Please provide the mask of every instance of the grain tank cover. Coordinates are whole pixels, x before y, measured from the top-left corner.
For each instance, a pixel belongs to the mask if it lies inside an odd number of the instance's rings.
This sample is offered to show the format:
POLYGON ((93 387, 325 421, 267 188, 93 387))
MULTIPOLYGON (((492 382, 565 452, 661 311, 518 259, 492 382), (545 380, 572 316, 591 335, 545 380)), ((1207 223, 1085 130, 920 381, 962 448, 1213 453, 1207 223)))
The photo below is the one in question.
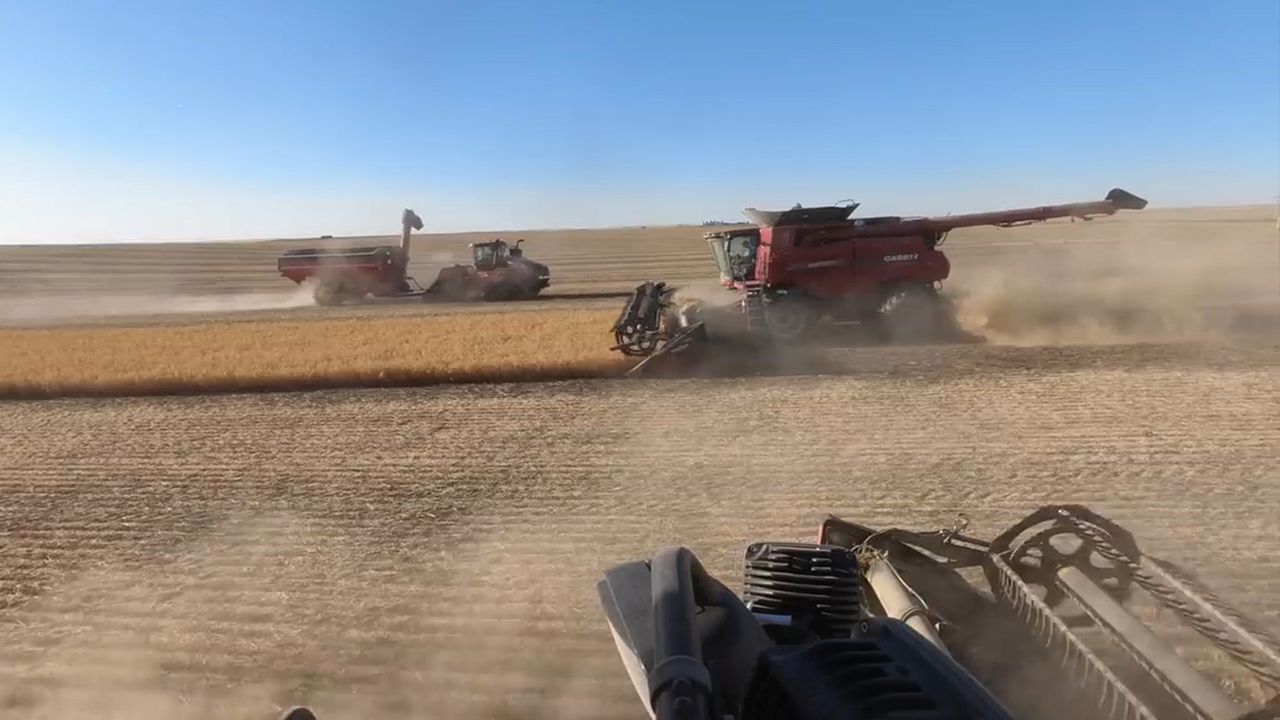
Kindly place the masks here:
POLYGON ((804 208, 798 205, 788 210, 778 211, 761 210, 754 208, 745 208, 742 213, 753 223, 762 227, 833 224, 846 221, 859 204, 850 201, 848 205, 839 205, 804 208))

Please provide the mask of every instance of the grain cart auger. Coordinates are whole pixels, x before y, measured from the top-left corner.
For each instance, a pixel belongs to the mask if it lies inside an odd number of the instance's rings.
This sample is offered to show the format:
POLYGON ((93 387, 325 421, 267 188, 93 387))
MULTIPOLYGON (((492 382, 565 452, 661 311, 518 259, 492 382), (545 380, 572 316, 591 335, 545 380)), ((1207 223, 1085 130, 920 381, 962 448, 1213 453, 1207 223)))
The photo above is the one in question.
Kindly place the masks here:
POLYGON ((609 568, 598 586, 599 599, 625 668, 648 712, 659 720, 849 720, 857 718, 1102 718, 1115 720, 1280 718, 1280 660, 1275 639, 1173 564, 1142 553, 1130 532, 1085 507, 1067 505, 1042 507, 989 542, 964 534, 964 520, 943 531, 876 529, 829 516, 814 542, 752 542, 745 550, 741 598, 706 571, 689 549, 669 548, 648 559, 609 568), (1179 653, 1199 645, 1198 668, 1179 653))
POLYGON ((665 283, 647 282, 637 287, 627 301, 613 328, 616 344, 610 349, 619 351, 625 355, 645 358, 627 372, 628 376, 642 374, 660 364, 671 366, 695 359, 707 339, 705 326, 688 307, 680 309, 673 300, 675 289, 667 287, 665 283))

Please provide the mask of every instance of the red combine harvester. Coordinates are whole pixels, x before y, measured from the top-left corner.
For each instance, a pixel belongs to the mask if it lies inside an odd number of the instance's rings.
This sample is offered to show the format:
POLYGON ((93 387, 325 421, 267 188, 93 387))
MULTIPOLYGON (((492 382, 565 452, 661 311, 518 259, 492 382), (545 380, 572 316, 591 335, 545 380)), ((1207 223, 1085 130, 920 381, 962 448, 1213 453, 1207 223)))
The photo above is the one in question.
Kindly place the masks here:
POLYGON ((362 299, 368 295, 379 297, 421 297, 425 300, 514 300, 534 297, 551 283, 547 266, 524 258, 520 240, 513 246, 500 239, 471 245, 474 265, 456 265, 443 269, 434 283, 425 289, 407 273, 411 230, 422 230, 423 222, 413 210, 405 209, 402 217, 402 232, 400 246, 374 246, 343 249, 301 249, 284 252, 278 259, 278 272, 296 283, 312 282, 316 304, 328 306, 362 299))
MULTIPOLYGON (((870 325, 885 339, 914 340, 933 338, 954 327, 952 312, 939 288, 950 272, 950 263, 940 248, 948 232, 956 228, 988 225, 1008 227, 1066 217, 1086 220, 1124 210, 1141 210, 1148 201, 1117 188, 1098 201, 939 217, 911 218, 896 217, 850 218, 857 203, 780 211, 744 210, 756 227, 706 233, 723 285, 741 294, 738 305, 745 317, 746 328, 786 340, 800 339, 823 321, 870 325)), ((628 355, 651 355, 698 324, 696 304, 675 310, 669 298, 675 289, 651 282, 637 287, 615 326, 616 349, 628 355)))

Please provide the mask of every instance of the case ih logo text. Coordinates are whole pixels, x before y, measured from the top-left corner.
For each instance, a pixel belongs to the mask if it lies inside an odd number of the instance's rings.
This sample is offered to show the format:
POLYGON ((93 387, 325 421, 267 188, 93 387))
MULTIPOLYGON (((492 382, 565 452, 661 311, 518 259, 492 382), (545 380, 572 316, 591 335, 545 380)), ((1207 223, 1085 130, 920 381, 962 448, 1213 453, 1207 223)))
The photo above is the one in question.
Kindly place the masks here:
POLYGON ((918 260, 918 253, 906 253, 904 254, 884 255, 884 262, 904 262, 918 260))

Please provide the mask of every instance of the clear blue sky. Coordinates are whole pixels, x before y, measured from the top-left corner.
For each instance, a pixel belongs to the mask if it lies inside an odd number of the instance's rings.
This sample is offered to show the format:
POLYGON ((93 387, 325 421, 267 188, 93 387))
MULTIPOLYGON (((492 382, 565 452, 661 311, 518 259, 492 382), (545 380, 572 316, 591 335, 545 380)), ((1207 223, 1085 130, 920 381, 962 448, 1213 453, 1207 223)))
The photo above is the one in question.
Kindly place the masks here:
POLYGON ((433 230, 672 223, 737 217, 741 207, 815 204, 853 196, 868 213, 948 212, 1099 197, 1116 184, 1164 205, 1274 202, 1280 191, 1280 0, 1128 2, 716 2, 680 1, 376 2, 0 0, 0 242, 230 237, 395 232, 401 207, 416 207, 433 230))

